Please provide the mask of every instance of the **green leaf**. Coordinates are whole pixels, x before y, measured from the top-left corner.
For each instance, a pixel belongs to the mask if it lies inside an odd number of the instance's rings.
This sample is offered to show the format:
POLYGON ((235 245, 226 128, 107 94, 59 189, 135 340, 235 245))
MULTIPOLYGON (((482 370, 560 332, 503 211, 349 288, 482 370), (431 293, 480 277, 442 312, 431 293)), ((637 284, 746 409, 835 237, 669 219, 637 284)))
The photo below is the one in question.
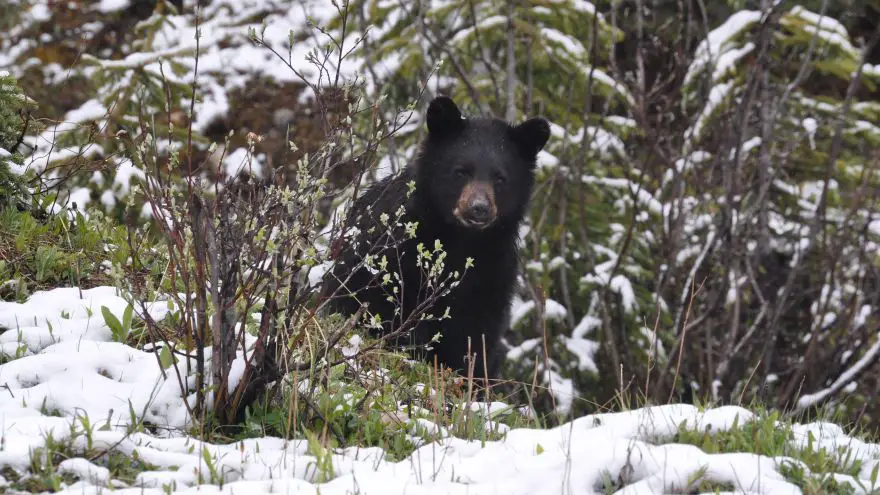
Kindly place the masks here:
POLYGON ((130 303, 124 311, 123 316, 122 327, 123 325, 123 330, 127 333, 130 331, 132 323, 133 311, 133 307, 130 303))
POLYGON ((173 363, 173 357, 168 347, 163 347, 159 354, 159 358, 160 366, 164 369, 168 369, 173 363))
POLYGON ((123 331, 123 326, 119 320, 107 307, 102 305, 101 310, 105 322, 111 330, 114 340, 118 340, 118 337, 122 335, 123 331))

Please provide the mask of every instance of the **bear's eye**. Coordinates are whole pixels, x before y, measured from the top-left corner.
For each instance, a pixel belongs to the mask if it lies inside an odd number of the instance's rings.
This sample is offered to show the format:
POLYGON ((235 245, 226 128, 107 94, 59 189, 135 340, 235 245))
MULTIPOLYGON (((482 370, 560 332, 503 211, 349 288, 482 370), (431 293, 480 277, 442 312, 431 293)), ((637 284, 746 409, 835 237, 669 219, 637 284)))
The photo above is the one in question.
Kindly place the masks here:
POLYGON ((505 183, 506 182, 506 178, 504 176, 500 175, 496 175, 494 178, 494 181, 496 185, 501 185, 505 183))
POLYGON ((456 168, 454 172, 456 176, 457 177, 461 178, 465 178, 469 176, 469 172, 467 169, 463 168, 456 168))

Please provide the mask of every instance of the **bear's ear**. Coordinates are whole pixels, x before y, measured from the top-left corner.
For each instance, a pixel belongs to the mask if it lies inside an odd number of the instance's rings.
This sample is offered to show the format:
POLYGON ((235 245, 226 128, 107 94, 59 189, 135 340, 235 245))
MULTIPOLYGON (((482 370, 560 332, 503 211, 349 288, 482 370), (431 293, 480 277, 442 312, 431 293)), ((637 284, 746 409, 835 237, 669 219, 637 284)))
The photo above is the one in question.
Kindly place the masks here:
POLYGON ((447 96, 437 96, 430 103, 427 112, 427 126, 430 134, 437 135, 444 135, 461 128, 463 124, 462 114, 457 106, 452 99, 447 96))
POLYGON ((512 128, 513 135, 517 144, 526 156, 533 158, 541 151, 549 139, 550 133, 550 126, 546 119, 539 117, 533 117, 512 128))

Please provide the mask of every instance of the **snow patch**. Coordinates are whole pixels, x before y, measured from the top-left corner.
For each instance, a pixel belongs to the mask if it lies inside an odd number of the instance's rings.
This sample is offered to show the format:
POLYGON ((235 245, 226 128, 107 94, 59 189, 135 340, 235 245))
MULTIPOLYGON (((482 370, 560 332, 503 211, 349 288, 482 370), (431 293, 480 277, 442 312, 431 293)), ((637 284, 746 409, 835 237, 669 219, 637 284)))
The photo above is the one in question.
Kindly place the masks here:
MULTIPOLYGON (((8 343, 27 348, 26 354, 0 365, 5 392, 0 395, 0 435, 4 440, 0 466, 27 472, 33 450, 45 446, 50 433, 55 442, 70 442, 74 453, 99 450, 137 457, 148 466, 130 485, 110 478, 112 473, 86 458, 74 456, 59 463, 58 471, 74 475, 80 480, 60 486, 59 494, 103 493, 110 487, 123 494, 146 494, 211 492, 259 494, 285 492, 338 494, 355 492, 392 494, 501 493, 516 495, 555 495, 574 485, 589 492, 607 477, 625 480, 618 493, 651 493, 681 491, 700 476, 706 482, 731 485, 753 494, 802 494, 798 487, 785 480, 779 469, 791 459, 743 453, 709 454, 692 445, 670 443, 682 427, 697 431, 722 431, 755 418, 750 411, 730 405, 698 412, 695 406, 675 404, 584 416, 547 430, 503 427, 489 420, 485 425, 505 433, 501 441, 455 439, 445 427, 420 418, 409 422, 409 429, 435 431, 441 439, 423 444, 408 457, 397 462, 388 461, 382 449, 354 447, 328 450, 324 470, 306 439, 254 438, 227 444, 213 444, 186 435, 184 399, 175 379, 163 380, 155 354, 109 341, 109 329, 97 315, 102 304, 119 316, 128 302, 108 286, 80 292, 76 287, 39 292, 24 303, 0 303, 0 323, 5 327, 3 352, 10 358, 8 343), (127 431, 132 420, 149 420, 160 434, 127 431), (87 416, 94 427, 86 436, 82 419, 87 416)), ((880 453, 880 446, 851 439, 836 424, 816 423, 795 426, 793 446, 837 452, 837 447, 845 447, 864 464, 856 477, 834 476, 868 486, 880 453)), ((556 398, 559 412, 570 411, 576 399, 573 383, 550 369, 541 374, 556 398)), ((592 369, 590 356, 596 345, 570 339, 584 370, 592 369)), ((510 408, 499 403, 471 405, 493 417, 510 408)), ((166 303, 156 302, 147 307, 156 319, 168 313, 166 303)))
POLYGON ((96 9, 102 13, 109 13, 118 11, 126 9, 131 5, 130 0, 101 0, 96 9))

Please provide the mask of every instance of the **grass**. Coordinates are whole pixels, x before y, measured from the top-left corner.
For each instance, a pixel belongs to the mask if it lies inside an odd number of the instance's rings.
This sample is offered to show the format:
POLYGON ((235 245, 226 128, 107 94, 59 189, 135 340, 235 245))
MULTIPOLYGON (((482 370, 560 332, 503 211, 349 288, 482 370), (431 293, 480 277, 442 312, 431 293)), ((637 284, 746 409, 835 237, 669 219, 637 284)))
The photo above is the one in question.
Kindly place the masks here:
MULTIPOLYGON (((317 459, 317 482, 330 480, 335 476, 330 458, 334 449, 341 446, 382 447, 389 462, 404 460, 420 443, 438 440, 441 427, 457 438, 484 441, 504 439, 502 431, 484 429, 485 419, 480 412, 466 413, 459 402, 467 399, 449 378, 434 384, 436 390, 447 390, 443 403, 419 383, 432 373, 426 365, 409 363, 400 356, 389 355, 382 364, 382 384, 370 383, 368 379, 380 380, 378 375, 367 372, 354 373, 351 369, 334 368, 332 376, 311 395, 313 405, 305 406, 288 393, 284 400, 259 406, 248 416, 239 434, 231 438, 209 433, 204 439, 219 443, 268 435, 307 438, 309 447, 308 452, 317 459), (406 410, 410 415, 410 420, 397 415, 397 404, 409 400, 406 410)), ((862 465, 845 449, 833 453, 810 444, 802 447, 794 445, 791 423, 780 419, 779 413, 764 411, 755 406, 756 419, 736 425, 727 431, 697 430, 683 423, 678 432, 669 442, 693 445, 708 453, 751 453, 772 457, 789 457, 797 462, 781 464, 780 472, 807 494, 846 494, 857 493, 848 485, 840 482, 826 473, 857 475, 862 465)), ((45 447, 34 452, 26 473, 19 473, 6 469, 0 472, 10 483, 9 488, 30 492, 54 491, 76 479, 70 473, 58 468, 65 459, 84 458, 108 470, 112 479, 131 484, 139 473, 157 469, 134 456, 88 448, 74 448, 75 439, 88 435, 95 426, 83 420, 63 441, 47 437, 45 447)), ((737 489, 701 479, 704 473, 697 472, 688 486, 692 493, 715 493, 737 489)), ((496 415, 492 419, 512 427, 535 427, 534 423, 514 409, 496 415)), ((607 479, 604 492, 611 493, 621 487, 613 480, 607 479)), ((204 482, 219 483, 208 472, 204 482)), ((880 493, 880 490, 864 487, 867 493, 880 493)), ((142 424, 132 430, 144 430, 142 424)))
POLYGON ((0 289, 0 297, 7 300, 24 300, 32 291, 61 286, 81 286, 85 288, 109 282, 104 262, 113 262, 112 254, 105 251, 105 240, 119 234, 108 224, 92 219, 87 219, 78 212, 72 220, 65 215, 49 215, 43 219, 38 219, 29 211, 20 211, 15 208, 0 209, 0 280, 4 281, 0 289))
POLYGON ((78 438, 86 434, 82 431, 72 428, 69 436, 63 439, 55 439, 51 433, 46 435, 44 446, 33 450, 26 472, 20 472, 9 467, 0 468, 0 475, 9 483, 4 489, 11 492, 37 493, 58 491, 78 480, 78 476, 69 469, 64 469, 62 463, 67 460, 76 459, 89 462, 94 466, 107 469, 111 479, 130 485, 134 483, 138 473, 158 469, 134 456, 128 456, 118 452, 97 450, 93 448, 79 449, 74 446, 78 438))
MULTIPOLYGON (((375 368, 357 370, 347 363, 331 368, 330 376, 320 380, 309 395, 294 392, 289 386, 279 400, 263 402, 251 409, 238 437, 282 436, 287 438, 316 432, 323 444, 332 447, 358 446, 383 448, 388 460, 399 461, 409 456, 419 445, 437 440, 446 435, 484 442, 503 438, 502 425, 513 428, 536 426, 533 421, 514 408, 498 411, 470 410, 467 405, 476 399, 468 396, 468 387, 450 373, 439 376, 426 363, 412 362, 400 354, 382 353, 375 368)), ((309 382, 303 379, 299 389, 310 388, 309 382)))
MULTIPOLYGON (((787 457, 796 461, 781 464, 780 471, 787 480, 797 485, 807 494, 850 494, 856 492, 847 484, 841 483, 825 473, 835 473, 857 477, 862 467, 862 462, 852 457, 852 452, 843 446, 837 452, 830 452, 823 447, 817 448, 811 433, 806 446, 796 445, 791 422, 781 419, 779 411, 768 411, 759 403, 748 408, 756 414, 754 420, 745 422, 723 431, 697 431, 682 424, 672 442, 693 445, 708 453, 750 453, 775 458, 787 457)), ((880 485, 875 474, 872 480, 874 487, 861 487, 869 493, 880 493, 880 485)))
MULTIPOLYGON (((317 376, 307 371, 286 376, 287 384, 275 395, 266 395, 250 407, 243 423, 230 427, 208 426, 193 434, 207 441, 220 444, 267 436, 308 439, 309 451, 317 460, 320 481, 334 478, 331 454, 340 447, 380 447, 388 461, 403 461, 420 446, 447 436, 482 442, 503 440, 505 428, 540 428, 543 420, 526 416, 516 407, 490 413, 468 408, 471 402, 481 399, 466 380, 449 373, 441 374, 425 363, 410 361, 400 354, 376 349, 353 361, 344 362, 317 376)), ((130 258, 125 246, 125 230, 101 215, 33 217, 29 212, 10 208, 0 211, 0 284, 15 289, 4 294, 6 299, 23 300, 34 290, 60 286, 90 286, 114 283, 114 274, 130 258)), ((671 442, 694 445, 707 453, 747 452, 772 457, 788 457, 798 461, 781 466, 782 474, 808 494, 854 494, 853 488, 824 473, 857 475, 862 466, 845 450, 834 452, 794 444, 791 423, 755 403, 756 419, 723 431, 697 431, 683 424, 671 442)), ((60 469, 66 459, 83 458, 108 470, 111 479, 133 484, 139 473, 157 469, 136 457, 112 451, 99 452, 89 442, 75 442, 97 427, 82 417, 63 440, 47 437, 43 448, 34 451, 25 473, 5 468, 0 473, 9 482, 8 489, 30 492, 54 491, 77 478, 70 470, 60 469)), ((111 327, 115 339, 138 347, 149 340, 137 318, 127 312, 122 318, 95 313, 111 327)), ((698 472, 690 488, 708 493, 733 489, 703 480, 698 472)), ((317 320, 316 327, 324 327, 309 338, 318 338, 342 324, 341 318, 333 316, 317 320)), ((158 280, 163 268, 159 254, 146 270, 158 280)), ((151 430, 132 412, 131 432, 151 430)), ((343 344, 357 334, 363 347, 374 341, 354 330, 342 340, 343 344)), ((608 493, 620 487, 610 478, 605 485, 608 493)), ((43 408, 46 415, 61 415, 43 408)), ((629 408, 622 401, 616 409, 629 408)), ((4 361, 22 356, 3 356, 4 361)), ((209 475, 205 482, 218 482, 209 475)), ((342 351, 334 349, 334 360, 342 351)))
MULTIPOLYGON (((233 428, 203 430, 203 439, 220 443, 269 435, 288 438, 315 433, 316 440, 330 448, 353 446, 376 446, 386 450, 389 459, 404 459, 421 443, 436 440, 443 434, 483 441, 497 440, 502 437, 498 424, 513 427, 532 426, 531 421, 514 409, 492 412, 491 418, 483 418, 484 412, 467 410, 467 405, 474 400, 476 392, 468 390, 467 383, 449 373, 439 375, 428 364, 407 360, 404 355, 378 350, 365 355, 359 363, 348 362, 331 368, 325 376, 291 376, 291 381, 309 384, 308 389, 297 392, 288 385, 278 397, 266 397, 251 407, 243 424, 233 428), (487 419, 496 424, 494 429, 484 428, 487 419), (405 415, 400 411, 405 404, 405 415)), ((48 215, 44 218, 35 217, 30 212, 7 208, 0 211, 0 282, 9 288, 3 298, 23 302, 35 291, 62 286, 86 287, 115 283, 113 273, 130 260, 125 244, 125 228, 115 225, 107 217, 91 212, 88 218, 77 212, 71 220, 67 215, 48 215)), ((138 347, 150 340, 138 318, 130 314, 130 306, 120 320, 103 308, 94 315, 109 325, 114 339, 138 347)), ((334 316, 319 321, 325 332, 342 321, 334 316)), ((363 346, 373 341, 364 335, 363 346)), ((21 356, 4 356, 4 362, 21 356)))

